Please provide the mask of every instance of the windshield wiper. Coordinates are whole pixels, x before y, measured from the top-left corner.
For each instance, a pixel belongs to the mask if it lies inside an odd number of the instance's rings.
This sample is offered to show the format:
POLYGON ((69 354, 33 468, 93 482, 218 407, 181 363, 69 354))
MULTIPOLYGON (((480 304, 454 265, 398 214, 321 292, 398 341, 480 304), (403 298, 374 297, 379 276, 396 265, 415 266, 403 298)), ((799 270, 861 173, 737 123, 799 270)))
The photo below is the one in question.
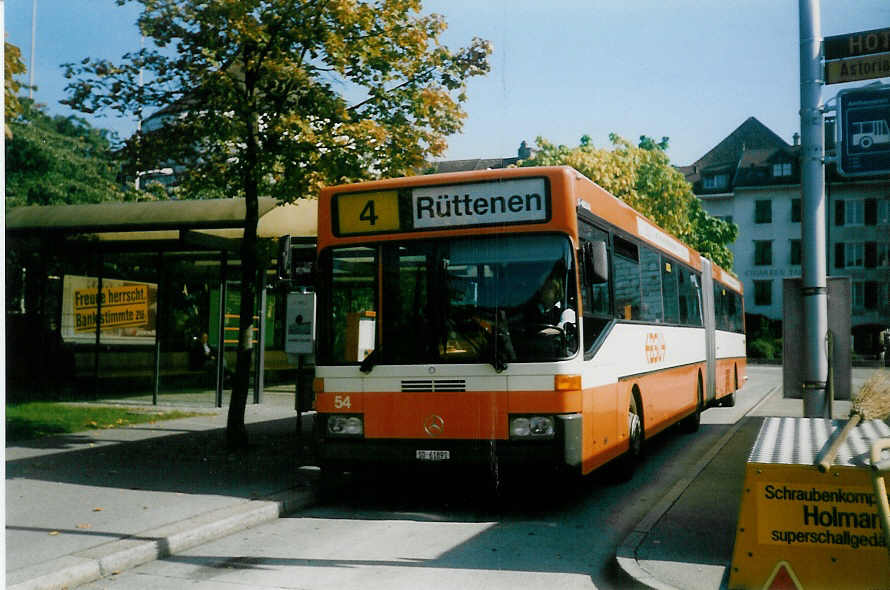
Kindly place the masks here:
POLYGON ((494 324, 492 328, 491 358, 489 362, 494 368, 497 373, 503 372, 507 367, 507 361, 511 361, 516 358, 504 311, 500 310, 495 312, 494 317, 494 324))

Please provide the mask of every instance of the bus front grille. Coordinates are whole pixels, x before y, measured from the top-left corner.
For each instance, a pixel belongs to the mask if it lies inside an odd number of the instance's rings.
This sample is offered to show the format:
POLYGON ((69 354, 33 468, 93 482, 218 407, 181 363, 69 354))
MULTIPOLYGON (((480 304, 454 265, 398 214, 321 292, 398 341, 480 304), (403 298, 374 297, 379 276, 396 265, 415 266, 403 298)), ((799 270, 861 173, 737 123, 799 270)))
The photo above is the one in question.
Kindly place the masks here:
POLYGON ((465 379, 418 379, 414 380, 401 380, 401 392, 461 392, 466 391, 466 383, 465 379))

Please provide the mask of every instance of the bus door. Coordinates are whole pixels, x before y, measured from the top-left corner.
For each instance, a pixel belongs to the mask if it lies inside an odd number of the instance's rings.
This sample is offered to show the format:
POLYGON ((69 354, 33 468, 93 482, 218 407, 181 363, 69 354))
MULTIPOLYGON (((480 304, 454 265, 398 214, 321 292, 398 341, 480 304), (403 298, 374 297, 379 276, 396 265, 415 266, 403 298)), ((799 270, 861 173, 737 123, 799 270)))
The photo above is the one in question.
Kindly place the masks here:
POLYGON ((711 262, 702 257, 702 283, 701 287, 702 297, 702 309, 705 331, 706 361, 706 372, 705 407, 716 398, 716 334, 715 305, 711 262))

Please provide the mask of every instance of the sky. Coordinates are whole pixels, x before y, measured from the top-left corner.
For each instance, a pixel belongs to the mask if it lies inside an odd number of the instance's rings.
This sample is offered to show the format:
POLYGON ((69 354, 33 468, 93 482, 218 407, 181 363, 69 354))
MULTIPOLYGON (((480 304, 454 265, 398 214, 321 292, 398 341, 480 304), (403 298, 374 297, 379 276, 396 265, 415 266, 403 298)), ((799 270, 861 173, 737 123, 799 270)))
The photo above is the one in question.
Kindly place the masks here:
MULTIPOLYGON (((752 115, 789 143, 800 125, 798 1, 790 0, 426 0, 422 11, 442 14, 449 26, 441 40, 452 49, 465 46, 476 36, 492 41, 491 70, 487 76, 469 80, 463 132, 448 138, 449 149, 442 160, 515 156, 521 140, 533 145, 538 136, 557 144, 578 145, 581 135, 589 135, 597 147, 608 147, 612 131, 634 142, 642 135, 671 138, 668 153, 674 165, 692 164, 752 115)), ((118 60, 124 53, 139 49, 140 36, 135 24, 139 5, 118 6, 114 0, 37 0, 34 64, 35 99, 53 114, 74 114, 58 102, 66 95, 62 64, 90 56, 118 60)), ((819 0, 823 37, 890 27, 890 0, 819 0)), ((30 69, 33 0, 5 0, 5 30, 8 42, 21 47, 23 60, 30 69)), ((136 120, 110 116, 89 119, 94 126, 112 129, 125 138, 135 131, 136 120)), ((839 90, 869 82, 825 86, 822 100, 833 98, 839 90)))

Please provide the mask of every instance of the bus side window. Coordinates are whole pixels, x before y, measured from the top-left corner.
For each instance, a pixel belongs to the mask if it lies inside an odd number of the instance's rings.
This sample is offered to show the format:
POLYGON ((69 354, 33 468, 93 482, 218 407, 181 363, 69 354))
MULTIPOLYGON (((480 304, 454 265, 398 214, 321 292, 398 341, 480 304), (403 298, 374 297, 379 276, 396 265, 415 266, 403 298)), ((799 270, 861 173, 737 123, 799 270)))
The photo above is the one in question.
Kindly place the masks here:
MULTIPOLYGON (((609 280, 603 281, 591 275, 590 269, 581 264, 580 270, 581 276, 581 294, 582 298, 584 350, 592 353, 592 349, 598 337, 610 320, 611 314, 611 308, 609 280)), ((588 250, 587 256, 592 254, 590 244, 597 242, 608 245, 608 234, 604 231, 591 225, 584 220, 580 220, 579 227, 581 235, 581 251, 588 250)))
POLYGON ((640 260, 642 293, 641 320, 659 322, 663 321, 663 311, 661 269, 661 258, 659 254, 644 245, 640 250, 640 260))
POLYGON ((684 316, 682 321, 685 323, 686 309, 681 309, 680 301, 678 295, 678 275, 681 275, 681 269, 676 263, 667 258, 663 258, 661 268, 662 289, 664 306, 664 319, 666 323, 672 323, 676 324, 681 322, 680 315, 684 316))
POLYGON ((618 236, 614 236, 614 270, 615 316, 620 319, 629 320, 637 320, 641 319, 640 311, 641 307, 641 287, 639 253, 637 245, 618 236))
POLYGON ((715 281, 714 286, 715 323, 716 329, 725 331, 731 329, 730 313, 726 288, 719 283, 715 281))
POLYGON ((737 332, 744 332, 744 312, 743 299, 741 295, 734 293, 733 297, 735 301, 734 330, 737 332))
POLYGON ((685 286, 682 282, 680 292, 681 302, 685 301, 688 312, 685 319, 681 318, 681 322, 693 326, 702 326, 702 319, 700 303, 701 297, 700 279, 696 273, 685 268, 680 275, 686 277, 685 286))

